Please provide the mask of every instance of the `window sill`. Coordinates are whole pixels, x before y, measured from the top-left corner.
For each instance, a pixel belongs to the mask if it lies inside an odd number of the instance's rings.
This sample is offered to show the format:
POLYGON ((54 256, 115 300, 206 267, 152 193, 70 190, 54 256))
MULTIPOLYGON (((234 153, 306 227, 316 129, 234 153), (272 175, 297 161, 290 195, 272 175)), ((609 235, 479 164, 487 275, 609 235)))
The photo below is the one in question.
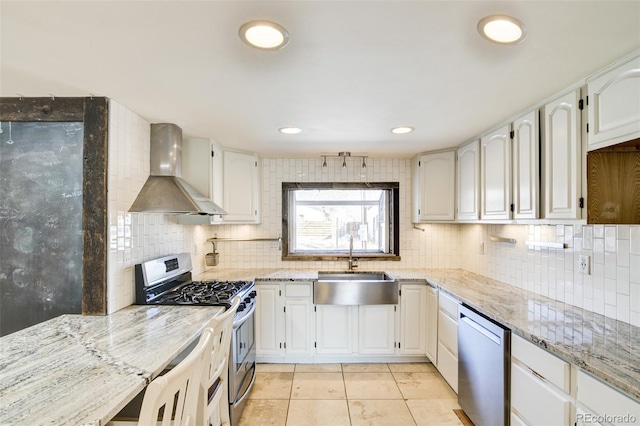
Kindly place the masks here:
MULTIPOLYGON (((347 261, 350 257, 348 255, 340 254, 282 254, 282 261, 347 261)), ((358 261, 401 261, 401 256, 394 254, 383 254, 377 253, 375 254, 362 254, 354 255, 353 258, 358 261)))

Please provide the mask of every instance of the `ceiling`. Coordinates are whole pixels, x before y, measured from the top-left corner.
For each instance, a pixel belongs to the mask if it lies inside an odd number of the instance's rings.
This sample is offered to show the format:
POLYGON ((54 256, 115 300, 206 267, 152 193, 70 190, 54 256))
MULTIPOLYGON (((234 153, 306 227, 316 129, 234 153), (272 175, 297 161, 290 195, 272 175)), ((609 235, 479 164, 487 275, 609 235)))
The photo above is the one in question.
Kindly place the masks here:
POLYGON ((223 146, 256 152, 265 157, 310 157, 350 150, 354 155, 405 158, 419 152, 455 146, 466 141, 551 96, 640 47, 640 1, 161 1, 0 1, 0 96, 107 96, 153 122, 173 122, 182 127, 185 136, 211 138, 223 146), (282 24, 290 33, 290 43, 281 51, 261 51, 248 47, 238 38, 238 29, 244 22, 262 18, 282 24), (527 24, 528 38, 515 46, 493 45, 479 36, 475 25, 484 16, 497 13, 512 15, 527 24), (390 128, 400 125, 415 126, 415 132, 403 135, 390 134, 390 128), (289 124, 305 130, 299 135, 282 135, 276 130, 289 124))

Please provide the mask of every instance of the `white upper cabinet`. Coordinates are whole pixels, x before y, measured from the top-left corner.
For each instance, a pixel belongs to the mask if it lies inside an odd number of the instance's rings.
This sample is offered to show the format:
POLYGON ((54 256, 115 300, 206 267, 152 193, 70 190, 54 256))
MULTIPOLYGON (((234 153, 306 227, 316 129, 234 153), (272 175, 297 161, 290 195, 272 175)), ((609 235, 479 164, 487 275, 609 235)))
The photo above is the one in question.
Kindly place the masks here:
POLYGON ((511 149, 510 126, 507 125, 486 135, 481 138, 481 219, 511 219, 511 149))
POLYGON ((480 154, 479 141, 475 140, 460 147, 457 152, 458 159, 457 165, 458 203, 458 221, 471 220, 478 220, 480 216, 479 214, 480 202, 479 196, 480 184, 480 154))
POLYGON ((579 105, 580 97, 580 89, 568 93, 545 105, 542 109, 542 119, 543 137, 542 141, 543 199, 543 217, 549 219, 582 219, 582 209, 580 205, 580 199, 582 195, 582 174, 581 121, 579 105))
POLYGON ((424 154, 417 157, 417 163, 414 159, 413 182, 414 205, 413 210, 413 222, 450 221, 455 220, 455 197, 456 153, 454 149, 450 151, 424 154))
POLYGON ((223 208, 229 213, 222 218, 225 223, 260 223, 260 198, 261 192, 259 162, 258 156, 254 154, 231 151, 224 151, 224 199, 223 208))
POLYGON ((513 219, 537 219, 539 215, 539 128, 538 111, 536 110, 528 113, 514 121, 512 133, 513 137, 512 144, 513 158, 512 162, 513 174, 513 202, 514 206, 513 219))
POLYGON ((588 79, 588 121, 589 125, 588 138, 588 150, 596 149, 633 139, 640 138, 640 50, 632 55, 588 79))

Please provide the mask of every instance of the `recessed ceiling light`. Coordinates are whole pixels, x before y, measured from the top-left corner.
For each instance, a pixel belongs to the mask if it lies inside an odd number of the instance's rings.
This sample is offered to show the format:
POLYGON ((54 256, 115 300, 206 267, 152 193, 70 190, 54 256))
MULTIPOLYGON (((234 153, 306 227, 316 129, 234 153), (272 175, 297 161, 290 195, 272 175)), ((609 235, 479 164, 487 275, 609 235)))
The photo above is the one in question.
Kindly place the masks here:
POLYGON ((478 23, 477 28, 482 37, 490 41, 502 44, 515 44, 519 43, 525 39, 527 35, 527 30, 525 25, 518 19, 505 15, 492 15, 481 19, 478 23))
POLYGON ((282 26, 276 23, 268 21, 251 21, 241 25, 239 32, 240 37, 244 42, 253 47, 268 50, 277 50, 286 46, 289 40, 289 34, 282 26))
POLYGON ((414 129, 413 127, 407 126, 397 126, 399 127, 392 128, 391 131, 392 133, 397 134, 404 134, 412 132, 414 129))
POLYGON ((284 134, 292 135, 301 133, 303 131, 301 128, 293 127, 281 127, 283 128, 279 128, 278 131, 284 134))

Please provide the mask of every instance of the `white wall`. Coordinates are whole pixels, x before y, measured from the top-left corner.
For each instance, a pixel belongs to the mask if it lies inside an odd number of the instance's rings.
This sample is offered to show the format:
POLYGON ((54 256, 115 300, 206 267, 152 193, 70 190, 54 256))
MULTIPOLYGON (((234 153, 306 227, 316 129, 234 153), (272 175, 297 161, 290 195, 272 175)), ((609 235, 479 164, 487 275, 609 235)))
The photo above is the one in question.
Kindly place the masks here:
POLYGON ((640 327, 640 226, 568 225, 483 225, 469 224, 460 226, 459 234, 461 261, 461 268, 576 306, 640 327), (523 243, 528 240, 567 243, 567 249, 529 248, 523 243), (591 256, 591 275, 580 274, 578 267, 580 254, 591 256), (488 241, 491 235, 517 239, 516 244, 494 242, 488 241), (480 254, 479 247, 482 242, 485 246, 485 254, 480 254))
MULTIPOLYGON (((361 160, 356 158, 347 160, 348 168, 341 168, 341 160, 328 158, 328 168, 322 168, 322 159, 318 157, 301 159, 262 159, 262 223, 258 225, 224 225, 212 227, 209 233, 209 237, 230 238, 277 237, 281 234, 282 220, 282 182, 400 182, 400 244, 401 261, 360 261, 360 268, 370 270, 390 270, 402 268, 458 268, 458 225, 423 225, 424 232, 413 229, 411 222, 411 184, 410 159, 368 159, 366 168, 361 168, 361 160)), ((341 270, 347 268, 346 260, 337 262, 321 261, 283 261, 275 243, 269 242, 219 242, 220 264, 210 270, 226 268, 276 268, 289 269, 312 268, 320 270, 341 270)), ((211 251, 211 244, 202 242, 202 250, 211 251)))
MULTIPOLYGON (((150 259, 180 252, 192 252, 195 241, 205 240, 205 232, 202 226, 185 226, 176 224, 175 215, 128 213, 128 210, 148 176, 150 167, 150 123, 130 110, 110 99, 109 106, 108 203, 109 248, 107 260, 108 269, 107 284, 107 311, 111 313, 135 303, 134 265, 150 259)), ((196 256, 192 253, 195 274, 201 272, 202 252, 196 256)))

